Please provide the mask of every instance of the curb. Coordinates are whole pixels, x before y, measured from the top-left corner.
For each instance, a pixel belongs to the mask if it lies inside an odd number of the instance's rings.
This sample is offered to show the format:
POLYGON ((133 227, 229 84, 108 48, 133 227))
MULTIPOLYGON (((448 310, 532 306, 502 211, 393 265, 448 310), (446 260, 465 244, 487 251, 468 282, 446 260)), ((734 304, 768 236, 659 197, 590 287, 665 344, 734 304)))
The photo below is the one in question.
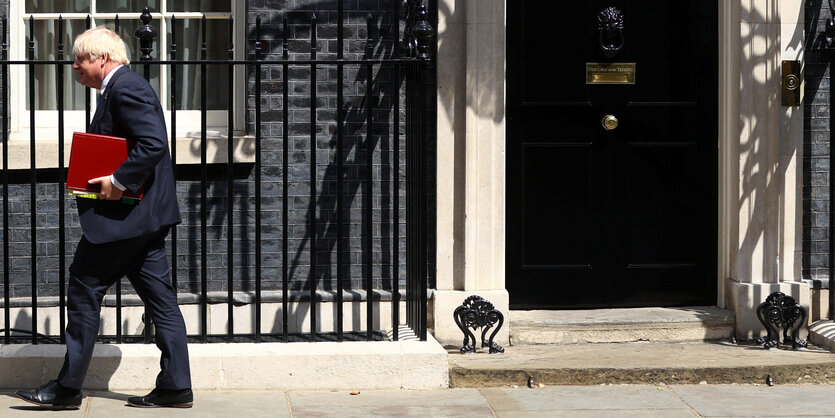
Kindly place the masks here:
POLYGON ((472 388, 518 386, 526 386, 531 376, 534 384, 555 385, 645 384, 665 385, 670 384, 766 384, 769 375, 775 384, 790 384, 807 383, 824 384, 835 383, 835 362, 824 362, 795 365, 777 365, 746 367, 708 368, 564 368, 542 369, 470 369, 459 367, 451 367, 449 373, 450 388, 472 388))

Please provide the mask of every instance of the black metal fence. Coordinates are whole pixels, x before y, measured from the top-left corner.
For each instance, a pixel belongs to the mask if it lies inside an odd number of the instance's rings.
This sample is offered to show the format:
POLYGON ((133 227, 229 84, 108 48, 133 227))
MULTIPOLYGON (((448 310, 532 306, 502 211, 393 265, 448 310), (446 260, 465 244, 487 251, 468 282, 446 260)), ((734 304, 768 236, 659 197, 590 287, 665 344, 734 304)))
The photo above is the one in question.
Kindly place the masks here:
MULTIPOLYGON (((256 18, 254 40, 249 46, 246 59, 236 59, 230 19, 228 59, 214 60, 207 59, 205 23, 202 27, 201 60, 176 60, 177 42, 172 32, 170 60, 153 60, 151 47, 155 33, 147 7, 141 18, 143 25, 136 31, 144 74, 148 80, 153 66, 168 66, 171 86, 170 116, 171 156, 176 171, 187 171, 199 179, 199 291, 195 297, 199 311, 199 334, 189 335, 191 341, 208 342, 379 339, 380 330, 374 330, 375 300, 379 301, 381 293, 374 285, 373 222, 372 187, 374 182, 373 147, 375 106, 389 106, 392 127, 388 134, 392 155, 405 154, 405 167, 400 167, 400 158, 392 158, 393 186, 390 227, 391 275, 391 339, 399 340, 401 292, 405 291, 406 323, 421 341, 427 338, 427 192, 426 188, 427 84, 430 41, 433 34, 422 0, 408 0, 394 3, 395 33, 399 45, 389 57, 377 58, 372 54, 353 60, 344 59, 343 2, 338 1, 335 60, 317 58, 317 15, 310 14, 310 58, 290 60, 287 35, 282 40, 282 59, 265 60, 260 15, 256 18), (245 296, 254 307, 252 332, 235 332, 234 307, 243 303, 235 292, 237 280, 233 257, 236 245, 232 231, 239 219, 231 203, 226 205, 227 332, 218 336, 209 332, 208 247, 207 229, 209 210, 207 187, 210 177, 226 179, 227 202, 232 202, 239 163, 234 160, 233 82, 228 83, 227 153, 225 167, 207 162, 207 67, 227 67, 230 75, 241 65, 249 70, 254 98, 249 134, 254 136, 254 161, 251 165, 254 209, 254 289, 245 296), (309 129, 309 210, 306 239, 311 256, 305 296, 295 298, 309 302, 310 333, 290 333, 291 276, 288 213, 290 194, 287 189, 293 180, 289 160, 289 115, 294 106, 289 97, 288 74, 298 67, 309 71, 309 129), (357 74, 365 74, 365 147, 356 146, 356 153, 365 152, 362 254, 364 293, 344 288, 345 247, 352 238, 345 235, 344 214, 345 174, 343 146, 346 118, 343 102, 343 80, 347 68, 365 69, 357 74), (335 262, 316 255, 320 221, 316 214, 320 194, 317 190, 317 162, 318 123, 317 71, 337 72, 335 132, 335 262), (278 71, 281 81, 282 134, 280 199, 264 199, 262 195, 263 152, 262 147, 262 79, 266 71, 278 71), (178 104, 177 71, 188 66, 200 67, 200 171, 178 165, 176 141, 178 104), (263 219, 265 211, 280 212, 281 298, 281 332, 262 333, 263 219), (365 302, 365 331, 348 336, 343 330, 345 294, 365 302), (332 290, 335 331, 327 337, 316 332, 323 288, 332 290), (393 75, 385 84, 371 81, 372 74, 384 67, 393 75), (335 263, 335 276, 316 274, 320 263, 335 263), (374 98, 384 89, 395 99, 383 104, 374 98), (405 260, 405 289, 401 289, 401 259, 405 260), (405 240, 405 257, 400 256, 400 242, 405 240), (405 203, 399 199, 401 189, 405 189, 405 203), (401 208, 405 209, 405 222, 400 218, 401 208), (405 168, 405 181, 398 175, 405 168), (402 138, 406 149, 399 149, 402 138)), ((2 80, 2 154, 3 272, 3 307, 2 342, 8 344, 25 335, 28 342, 63 342, 63 332, 53 335, 38 329, 39 245, 57 242, 59 329, 65 329, 66 249, 66 210, 64 128, 64 85, 75 81, 65 80, 63 68, 70 65, 62 36, 57 36, 57 53, 55 61, 36 58, 31 20, 27 61, 10 61, 6 32, 8 21, 3 21, 0 73, 2 80), (29 251, 32 294, 23 305, 31 311, 31 328, 12 327, 10 276, 10 183, 29 183, 29 251), (35 67, 52 65, 56 70, 58 130, 58 167, 54 178, 44 182, 44 170, 36 165, 35 67), (12 66, 28 69, 28 96, 31 101, 28 170, 9 170, 9 77, 12 66), (57 236, 39 237, 38 194, 48 184, 58 203, 57 236)), ((151 326, 144 326, 144 339, 122 334, 122 285, 118 281, 115 289, 116 331, 99 339, 116 342, 151 341, 151 326)), ((170 245, 173 288, 178 289, 178 227, 171 230, 170 245)), ((85 101, 87 128, 90 122, 91 104, 88 90, 85 101)), ((371 40, 373 18, 369 13, 366 37, 371 40)), ((63 34, 63 20, 59 16, 57 34, 63 34)), ((354 323, 361 315, 354 311, 354 323)), ((283 29, 288 25, 285 13, 283 29)), ((179 180, 184 173, 174 173, 179 180)))

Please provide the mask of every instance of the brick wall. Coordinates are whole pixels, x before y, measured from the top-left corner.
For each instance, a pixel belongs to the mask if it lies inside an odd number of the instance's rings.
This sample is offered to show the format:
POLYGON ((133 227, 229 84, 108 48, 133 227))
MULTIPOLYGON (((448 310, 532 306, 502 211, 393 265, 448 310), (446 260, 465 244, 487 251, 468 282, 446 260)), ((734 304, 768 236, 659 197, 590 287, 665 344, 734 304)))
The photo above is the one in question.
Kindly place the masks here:
POLYGON ((832 15, 827 2, 816 0, 807 2, 805 21, 805 30, 806 36, 804 74, 805 81, 804 104, 803 187, 803 251, 802 274, 804 279, 819 280, 828 280, 829 226, 829 169, 830 131, 829 127, 830 109, 830 73, 827 54, 819 52, 823 40, 820 34, 825 29, 825 22, 832 15))
MULTIPOLYGON (((375 289, 391 289, 394 245, 399 248, 401 290, 405 279, 405 142, 401 134, 399 155, 394 153, 392 103, 399 98, 392 68, 376 66, 370 75, 374 94, 372 140, 367 142, 366 68, 345 65, 343 106, 346 118, 343 140, 345 263, 342 279, 346 289, 363 289, 367 272, 365 266, 365 204, 373 204, 372 274, 375 289), (367 147, 373 150, 373 189, 370 197, 365 192, 367 147), (399 238, 393 237, 393 195, 400 195, 399 238), (400 162, 400 172, 394 172, 394 161, 400 162)), ((261 16, 265 64, 262 68, 261 124, 262 142, 262 286, 265 291, 281 289, 282 185, 283 112, 281 67, 267 64, 281 58, 283 34, 288 34, 291 60, 308 59, 310 52, 310 20, 314 11, 318 19, 318 58, 336 58, 336 1, 303 1, 249 0, 247 46, 252 57, 256 16, 261 16), (287 13, 289 26, 282 28, 282 16, 287 13)), ((226 166, 210 166, 208 183, 207 250, 208 289, 213 292, 227 289, 227 240, 226 209, 231 205, 235 218, 232 226, 234 289, 254 290, 255 174, 252 164, 238 164, 231 202, 227 200, 226 166)), ((289 144, 288 262, 290 267, 291 290, 309 289, 310 274, 310 117, 310 66, 292 68, 287 75, 290 87, 289 144)), ((318 289, 335 289, 336 259, 336 68, 319 64, 317 68, 316 179, 316 252, 319 266, 315 276, 318 289)), ((177 228, 177 286, 182 293, 200 291, 200 225, 201 219, 199 167, 179 166, 178 195, 184 223, 177 228)), ((345 59, 391 56, 394 50, 394 16, 387 1, 345 2, 345 59), (371 43, 366 42, 368 13, 372 15, 371 43)), ((39 296, 58 295, 58 198, 65 198, 56 185, 56 170, 41 170, 37 190, 37 279, 39 296)), ((31 295, 30 220, 29 171, 13 172, 10 193, 11 297, 31 295)), ((67 266, 81 234, 73 200, 66 197, 67 266)), ((246 116, 248 133, 254 133, 254 73, 249 69, 246 116)), ((434 190, 434 179, 426 181, 427 188, 434 190)), ((406 122, 400 114, 401 132, 406 122)), ((125 281, 125 293, 132 291, 125 281)))

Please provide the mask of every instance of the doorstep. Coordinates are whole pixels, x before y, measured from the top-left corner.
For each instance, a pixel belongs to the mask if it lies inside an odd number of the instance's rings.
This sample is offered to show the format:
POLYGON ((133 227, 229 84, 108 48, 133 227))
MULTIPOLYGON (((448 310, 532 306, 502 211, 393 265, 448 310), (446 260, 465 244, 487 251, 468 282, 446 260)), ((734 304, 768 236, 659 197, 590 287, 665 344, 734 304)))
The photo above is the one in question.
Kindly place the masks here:
POLYGON ((521 345, 530 344, 612 343, 646 341, 659 342, 696 342, 700 341, 730 339, 734 334, 735 317, 732 312, 715 307, 704 306, 673 308, 632 308, 577 310, 511 310, 509 314, 510 337, 513 344, 521 345))

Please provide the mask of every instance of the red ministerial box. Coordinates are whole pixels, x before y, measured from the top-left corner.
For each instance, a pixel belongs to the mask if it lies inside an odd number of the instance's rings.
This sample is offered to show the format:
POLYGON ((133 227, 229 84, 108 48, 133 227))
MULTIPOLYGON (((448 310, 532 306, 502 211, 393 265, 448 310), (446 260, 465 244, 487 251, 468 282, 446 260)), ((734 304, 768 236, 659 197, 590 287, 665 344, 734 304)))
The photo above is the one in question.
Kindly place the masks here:
MULTIPOLYGON (((128 158, 128 153, 134 145, 133 141, 118 137, 88 133, 74 132, 73 137, 66 183, 66 187, 73 194, 84 197, 88 194, 94 194, 99 192, 100 186, 88 184, 89 180, 99 177, 111 175, 128 158)), ((144 186, 135 194, 126 189, 122 198, 141 199, 144 192, 144 186)))

